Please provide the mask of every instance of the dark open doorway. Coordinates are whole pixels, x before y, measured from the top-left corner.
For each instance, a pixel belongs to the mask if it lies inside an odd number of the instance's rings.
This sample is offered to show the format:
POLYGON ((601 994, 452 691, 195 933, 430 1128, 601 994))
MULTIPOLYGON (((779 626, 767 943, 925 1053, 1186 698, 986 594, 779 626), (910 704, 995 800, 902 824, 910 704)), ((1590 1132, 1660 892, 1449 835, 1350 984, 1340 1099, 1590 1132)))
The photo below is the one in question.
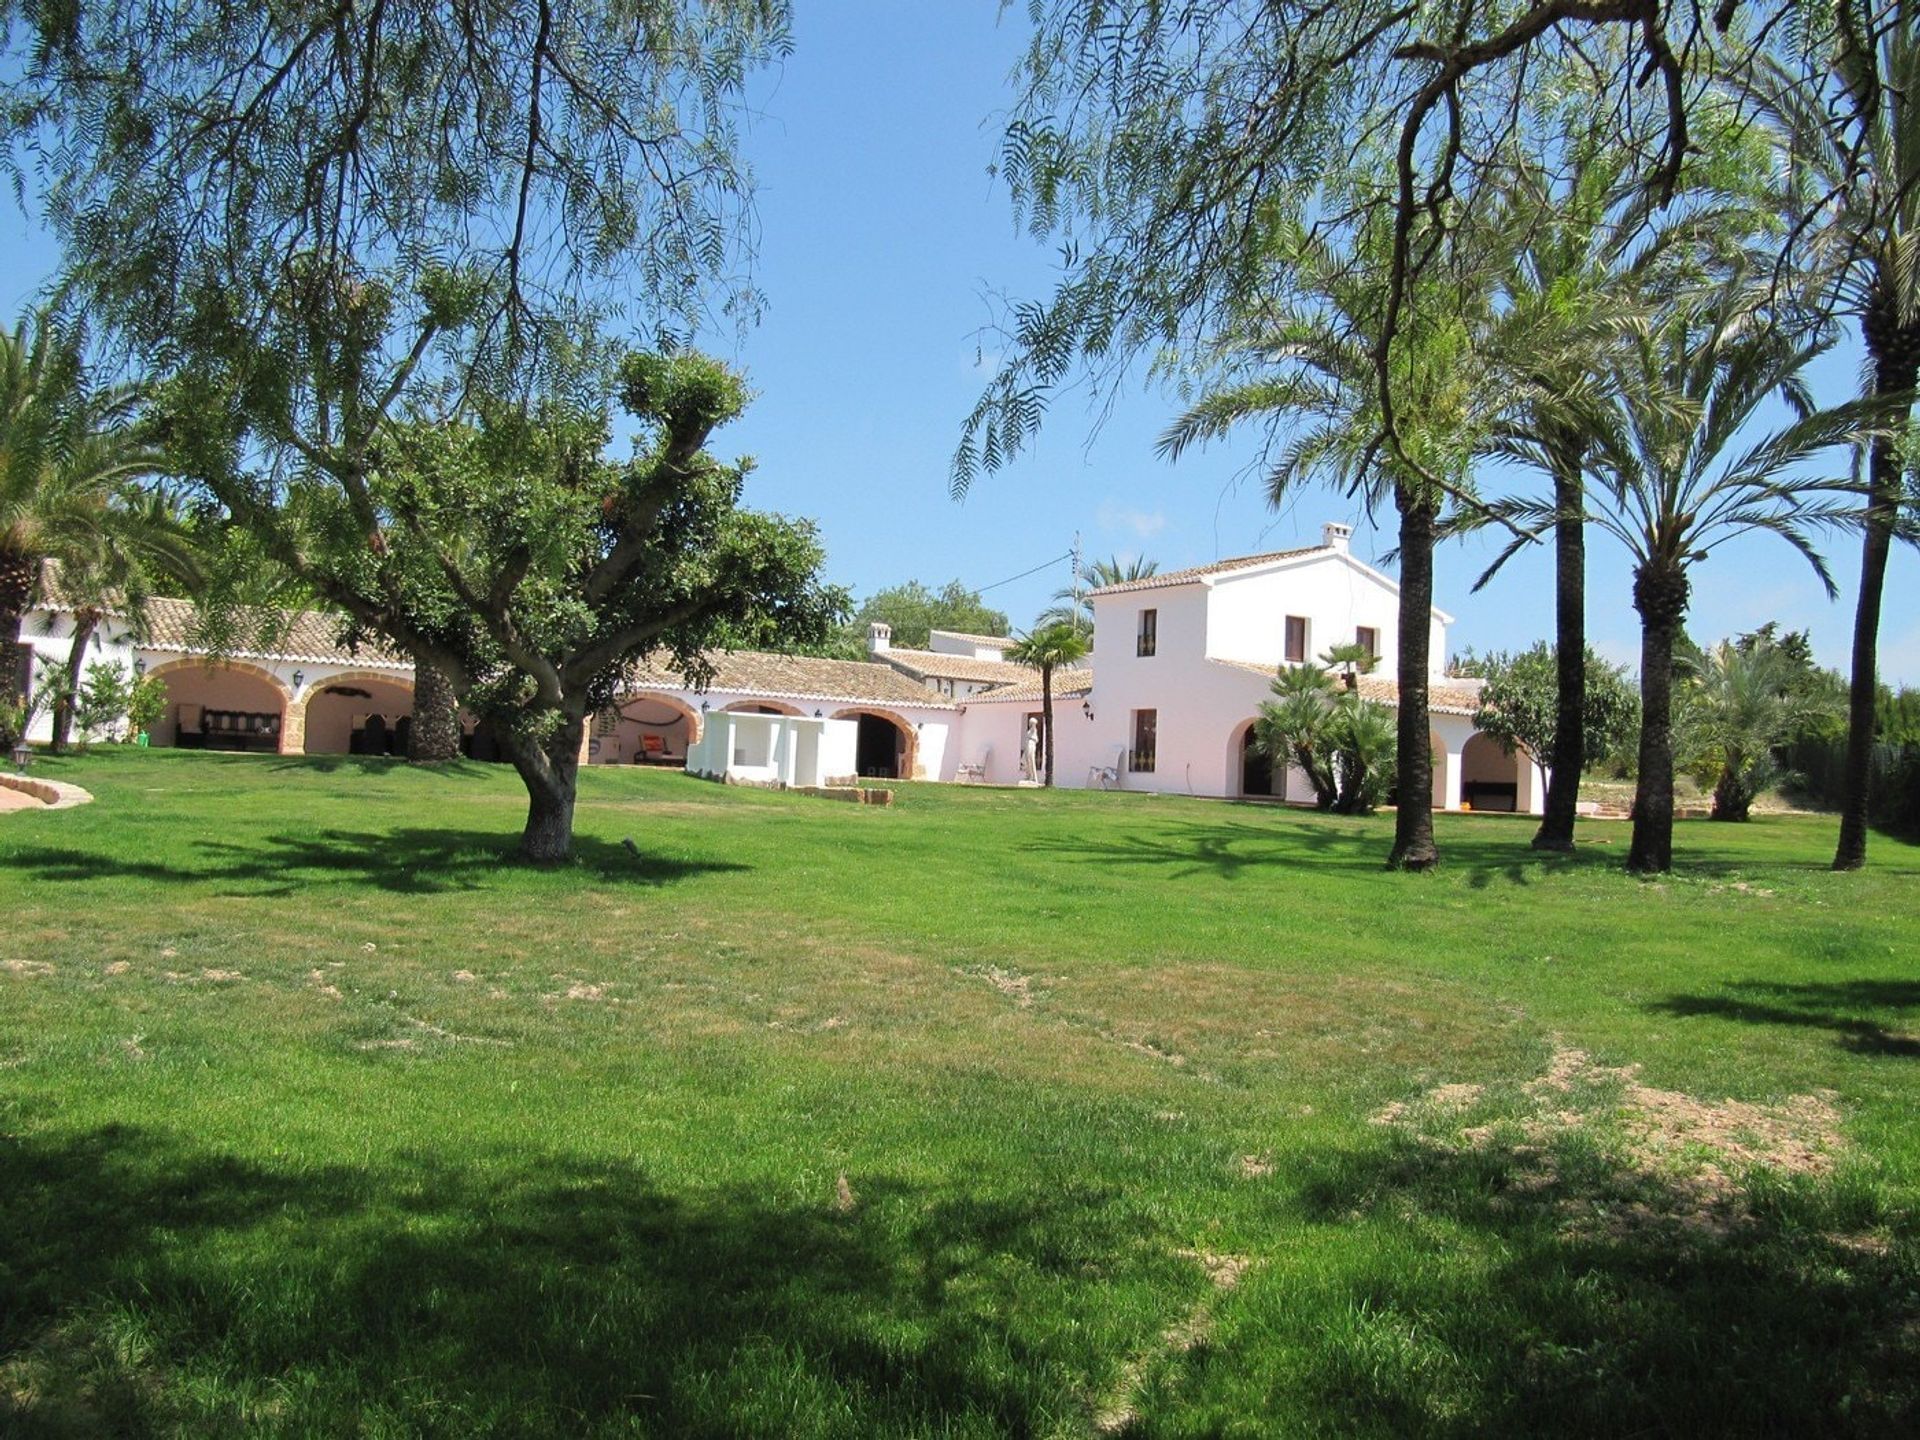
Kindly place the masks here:
POLYGON ((856 770, 861 777, 898 779, 898 763, 901 743, 899 730, 893 722, 879 715, 862 713, 857 718, 856 770))
POLYGON ((1241 753, 1241 794, 1250 797, 1270 797, 1274 795, 1272 760, 1258 744, 1254 728, 1250 725, 1243 734, 1241 753))

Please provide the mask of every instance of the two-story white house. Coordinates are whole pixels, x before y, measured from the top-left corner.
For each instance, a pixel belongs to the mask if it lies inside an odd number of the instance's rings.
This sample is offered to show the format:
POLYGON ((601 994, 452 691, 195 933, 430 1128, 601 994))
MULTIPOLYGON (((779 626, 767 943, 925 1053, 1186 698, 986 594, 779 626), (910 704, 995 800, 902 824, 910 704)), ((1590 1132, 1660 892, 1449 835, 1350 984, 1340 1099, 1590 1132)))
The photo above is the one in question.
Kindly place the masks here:
MULTIPOLYGON (((1318 546, 1230 559, 1103 588, 1091 595, 1096 627, 1091 667, 1055 677, 1057 783, 1208 796, 1312 799, 1304 777, 1296 769, 1278 774, 1250 743, 1252 726, 1280 667, 1315 661, 1334 645, 1357 642, 1378 659, 1358 688, 1368 699, 1396 704, 1398 585, 1350 554, 1350 526, 1329 523, 1318 546)), ((1430 713, 1435 762, 1433 802, 1437 808, 1515 809, 1538 813, 1544 802, 1544 772, 1526 754, 1506 755, 1496 741, 1473 730, 1480 682, 1444 678, 1442 671, 1452 617, 1435 608, 1430 621, 1430 713)), ((959 739, 962 760, 988 754, 990 779, 1001 755, 1017 756, 1026 719, 1038 710, 1038 688, 1030 682, 967 699, 959 739)))

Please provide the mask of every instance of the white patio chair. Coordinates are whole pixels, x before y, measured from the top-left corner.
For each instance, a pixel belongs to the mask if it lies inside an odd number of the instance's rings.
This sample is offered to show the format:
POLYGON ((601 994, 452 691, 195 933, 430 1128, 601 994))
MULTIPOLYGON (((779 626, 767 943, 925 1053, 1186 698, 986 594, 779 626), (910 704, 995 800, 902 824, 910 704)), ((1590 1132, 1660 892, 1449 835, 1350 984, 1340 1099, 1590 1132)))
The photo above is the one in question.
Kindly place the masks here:
POLYGON ((956 780, 960 783, 982 783, 986 781, 992 754, 992 746, 984 746, 977 761, 958 764, 956 770, 956 780))
POLYGON ((1113 763, 1105 765, 1097 764, 1090 766, 1088 776, 1088 788, 1114 789, 1120 786, 1122 772, 1128 748, 1122 745, 1117 747, 1113 763))

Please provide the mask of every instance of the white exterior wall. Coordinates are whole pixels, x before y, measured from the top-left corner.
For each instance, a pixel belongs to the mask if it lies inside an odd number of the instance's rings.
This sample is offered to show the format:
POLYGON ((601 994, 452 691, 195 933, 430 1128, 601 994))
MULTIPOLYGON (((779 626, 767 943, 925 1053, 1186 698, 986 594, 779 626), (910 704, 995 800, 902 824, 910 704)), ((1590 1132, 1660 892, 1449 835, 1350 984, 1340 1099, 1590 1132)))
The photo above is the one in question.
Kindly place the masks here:
MULTIPOLYGON (((1286 616, 1301 616, 1308 621, 1307 659, 1315 660, 1333 645, 1354 641, 1358 627, 1371 627, 1377 632, 1380 661, 1374 673, 1387 678, 1397 673, 1398 588, 1342 553, 1326 552, 1284 562, 1252 575, 1222 577, 1210 584, 1204 655, 1275 666, 1284 660, 1286 616)), ((1437 676, 1445 663, 1445 619, 1436 613, 1430 631, 1430 672, 1437 676)), ((1148 591, 1120 598, 1137 600, 1157 592, 1148 591)))
POLYGON ((852 783, 858 730, 856 722, 730 712, 711 715, 699 741, 691 748, 685 768, 692 774, 738 782, 808 787, 852 783))

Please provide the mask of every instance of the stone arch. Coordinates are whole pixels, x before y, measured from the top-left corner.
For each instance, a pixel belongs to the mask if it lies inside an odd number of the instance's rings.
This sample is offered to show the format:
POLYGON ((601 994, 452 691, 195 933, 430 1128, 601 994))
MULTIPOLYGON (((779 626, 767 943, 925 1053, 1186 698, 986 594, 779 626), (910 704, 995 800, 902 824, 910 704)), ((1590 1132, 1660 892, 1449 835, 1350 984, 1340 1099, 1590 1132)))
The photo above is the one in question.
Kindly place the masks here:
POLYGON ((683 764, 689 751, 699 740, 705 727, 701 711, 676 694, 657 690, 623 691, 609 711, 592 719, 586 746, 588 763, 605 764, 676 761, 683 764), (653 735, 659 743, 658 752, 648 752, 646 736, 653 735), (645 710, 666 711, 664 719, 645 710), (640 714, 630 713, 630 707, 644 710, 640 714))
POLYGON ((183 729, 193 747, 272 749, 285 754, 299 754, 304 740, 301 714, 288 684, 268 668, 242 660, 215 660, 198 656, 183 656, 149 668, 145 674, 166 684, 169 702, 165 713, 150 733, 151 743, 161 747, 180 745, 183 729), (207 730, 207 714, 272 718, 272 731, 253 728, 251 723, 207 730))
POLYGON ((764 699, 744 699, 732 702, 723 707, 723 713, 752 713, 802 717, 807 713, 800 708, 787 702, 764 699))
MULTIPOLYGON (((884 722, 892 727, 897 736, 894 762, 891 776, 876 777, 901 779, 922 778, 919 760, 919 734, 916 726, 891 710, 876 706, 857 705, 842 708, 827 718, 863 721, 884 722)), ((862 723, 860 744, 856 748, 856 757, 868 753, 872 745, 873 732, 866 723, 862 723)))
POLYGON ((308 754, 353 754, 352 716, 363 705, 359 697, 330 696, 327 692, 337 687, 368 688, 372 692, 363 703, 366 712, 380 715, 394 742, 390 752, 405 756, 405 743, 392 733, 402 717, 411 722, 415 681, 411 673, 387 670, 357 669, 315 679, 305 685, 294 706, 300 717, 303 751, 308 754))
POLYGON ((1461 801, 1475 810, 1511 811, 1521 808, 1521 767, 1529 762, 1517 748, 1510 755, 1494 737, 1476 731, 1466 741, 1461 752, 1461 801))

